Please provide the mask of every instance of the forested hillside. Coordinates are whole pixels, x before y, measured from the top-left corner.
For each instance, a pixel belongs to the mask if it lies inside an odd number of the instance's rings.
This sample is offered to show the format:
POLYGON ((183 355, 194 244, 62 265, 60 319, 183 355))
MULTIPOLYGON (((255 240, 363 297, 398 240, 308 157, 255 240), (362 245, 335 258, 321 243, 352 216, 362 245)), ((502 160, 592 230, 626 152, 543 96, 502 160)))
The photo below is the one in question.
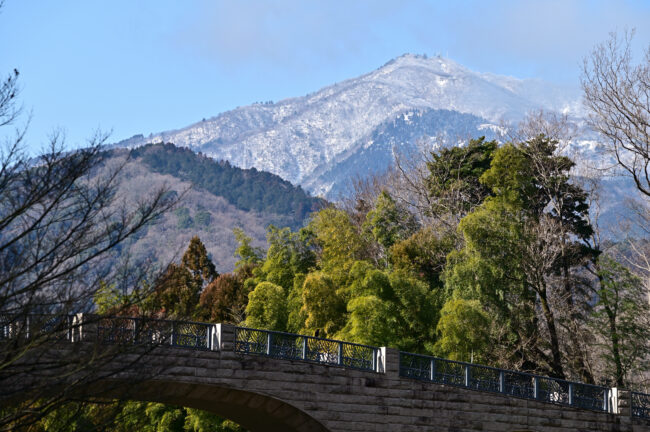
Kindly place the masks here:
MULTIPOLYGON (((650 308, 642 279, 635 273, 630 248, 639 251, 649 246, 643 241, 609 244, 600 243, 597 220, 590 216, 589 208, 595 197, 572 177, 573 160, 558 154, 558 142, 541 134, 525 141, 502 144, 480 138, 460 147, 431 152, 420 177, 405 172, 401 178, 386 176, 358 185, 354 198, 338 207, 331 206, 314 213, 305 227, 299 229, 267 227, 268 251, 255 246, 244 230, 235 230, 237 263, 231 272, 217 272, 199 236, 192 238, 180 264, 172 264, 157 282, 151 296, 137 303, 139 312, 210 322, 228 322, 251 327, 307 334, 427 354, 592 383, 647 390, 650 384, 647 372, 650 358, 650 308), (413 193, 420 193, 421 204, 415 205, 413 193)), ((83 419, 93 422, 91 412, 119 412, 114 429, 123 431, 134 425, 153 430, 195 430, 200 427, 226 431, 240 430, 234 424, 191 409, 130 402, 104 407, 85 407, 83 419)), ((108 289, 98 299, 99 311, 133 314, 133 304, 119 292, 108 289)), ((65 421, 67 412, 61 409, 49 417, 51 422, 65 421)))
POLYGON ((132 157, 140 160, 154 172, 171 175, 184 181, 189 181, 196 187, 206 190, 214 195, 223 197, 231 204, 243 211, 254 211, 292 217, 294 227, 299 227, 310 213, 323 204, 322 200, 311 197, 301 189, 273 174, 252 168, 246 170, 232 166, 228 161, 217 161, 185 148, 180 148, 169 144, 151 144, 131 150, 132 157))
MULTIPOLYGON (((233 229, 245 227, 256 247, 265 247, 266 227, 270 224, 298 229, 303 226, 310 211, 321 205, 320 199, 310 197, 302 190, 274 175, 254 170, 244 170, 195 154, 189 150, 168 144, 146 146, 136 150, 116 149, 105 152, 103 166, 106 172, 120 167, 117 181, 119 185, 118 194, 123 200, 135 203, 153 189, 166 185, 170 197, 179 199, 178 206, 161 216, 156 223, 147 226, 114 251, 116 260, 129 256, 137 262, 151 262, 164 266, 173 261, 178 260, 184 248, 194 235, 200 236, 219 271, 229 271, 234 267, 236 242, 233 229)), ((101 169, 94 175, 103 176, 101 169)))

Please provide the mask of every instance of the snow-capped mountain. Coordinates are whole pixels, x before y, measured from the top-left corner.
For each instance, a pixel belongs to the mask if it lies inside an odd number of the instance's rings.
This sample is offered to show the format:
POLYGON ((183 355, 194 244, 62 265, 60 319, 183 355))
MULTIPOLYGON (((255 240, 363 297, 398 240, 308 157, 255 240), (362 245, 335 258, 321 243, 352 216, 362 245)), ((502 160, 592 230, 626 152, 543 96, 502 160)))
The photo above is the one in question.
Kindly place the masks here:
POLYGON ((241 168, 255 168, 276 174, 314 193, 334 198, 344 189, 349 177, 385 169, 392 160, 394 153, 410 149, 419 138, 443 135, 451 139, 491 135, 501 121, 516 121, 528 112, 539 109, 561 112, 577 117, 581 115, 578 90, 560 87, 537 80, 527 80, 474 72, 448 59, 407 54, 390 61, 373 72, 329 86, 308 95, 284 100, 276 103, 258 104, 238 108, 178 130, 164 132, 147 137, 137 136, 116 145, 132 147, 151 142, 171 142, 179 146, 185 146, 217 159, 224 159, 241 168))

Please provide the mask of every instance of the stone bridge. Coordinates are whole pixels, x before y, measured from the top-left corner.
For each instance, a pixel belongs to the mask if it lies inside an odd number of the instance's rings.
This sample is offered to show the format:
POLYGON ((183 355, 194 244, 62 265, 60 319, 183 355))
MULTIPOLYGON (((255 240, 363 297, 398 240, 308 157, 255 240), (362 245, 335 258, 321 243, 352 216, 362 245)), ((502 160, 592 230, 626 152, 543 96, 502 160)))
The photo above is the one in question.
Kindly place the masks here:
MULTIPOLYGON (((316 432, 337 431, 440 431, 450 432, 489 431, 520 432, 583 431, 610 431, 633 432, 650 431, 650 396, 464 363, 404 353, 390 348, 377 348, 323 339, 216 324, 187 323, 182 331, 183 323, 177 323, 166 340, 149 353, 146 361, 159 372, 144 378, 125 369, 100 385, 112 389, 107 396, 125 399, 158 402, 202 409, 233 420, 251 431, 316 432)), ((82 346, 84 341, 99 338, 105 343, 132 342, 137 339, 162 340, 160 331, 137 329, 137 319, 125 327, 123 318, 120 324, 83 324, 83 317, 70 339, 82 346)), ((126 353, 120 361, 127 361, 132 354, 126 353)))

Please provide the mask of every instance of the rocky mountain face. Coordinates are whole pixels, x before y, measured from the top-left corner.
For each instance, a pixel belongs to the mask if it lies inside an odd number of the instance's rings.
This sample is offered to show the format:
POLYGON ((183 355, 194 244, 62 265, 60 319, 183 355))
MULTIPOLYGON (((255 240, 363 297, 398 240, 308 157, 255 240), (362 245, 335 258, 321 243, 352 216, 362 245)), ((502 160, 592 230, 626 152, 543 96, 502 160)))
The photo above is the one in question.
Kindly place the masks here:
POLYGON ((579 95, 576 89, 562 88, 537 80, 526 80, 474 72, 448 59, 407 54, 387 63, 373 72, 329 86, 310 94, 277 102, 240 107, 182 129, 164 132, 146 137, 140 135, 121 142, 116 146, 135 147, 147 143, 170 142, 220 160, 226 160, 238 167, 255 168, 273 173, 295 184, 300 184, 311 193, 335 199, 346 190, 350 178, 383 170, 393 161, 394 155, 412 150, 416 143, 440 137, 451 146, 468 137, 493 136, 501 122, 515 122, 528 112, 541 108, 580 117, 579 95))

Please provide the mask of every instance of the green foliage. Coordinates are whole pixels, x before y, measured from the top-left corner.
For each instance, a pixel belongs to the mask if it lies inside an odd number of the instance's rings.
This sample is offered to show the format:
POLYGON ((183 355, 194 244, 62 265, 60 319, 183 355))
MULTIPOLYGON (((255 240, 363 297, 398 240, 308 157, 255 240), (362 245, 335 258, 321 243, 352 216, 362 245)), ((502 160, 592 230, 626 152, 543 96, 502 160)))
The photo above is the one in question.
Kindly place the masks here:
POLYGON ((365 228, 371 232, 375 240, 387 250, 394 244, 407 238, 417 229, 417 224, 414 217, 408 210, 397 205, 393 198, 386 191, 382 191, 377 198, 374 209, 367 213, 366 219, 365 228))
POLYGON ((258 266, 262 261, 263 253, 262 249, 251 245, 252 241, 252 238, 246 234, 241 228, 236 228, 232 230, 238 245, 233 256, 240 257, 236 264, 236 269, 247 265, 258 266))
POLYGON ((305 324, 305 331, 312 332, 318 329, 324 332, 324 336, 331 337, 341 328, 345 320, 345 302, 337 293, 336 287, 333 280, 329 276, 322 272, 312 272, 305 279, 302 295, 302 310, 306 317, 305 324))
POLYGON ((306 278, 306 274, 302 273, 298 273, 294 277, 293 285, 289 293, 287 301, 288 317, 287 329, 289 332, 298 333, 304 328, 307 317, 306 311, 302 309, 303 301, 303 292, 304 282, 306 278))
POLYGON ((293 285, 294 276, 298 273, 305 273, 316 266, 316 256, 311 247, 311 239, 308 231, 302 230, 297 233, 292 232, 289 227, 280 229, 270 225, 268 228, 267 239, 269 246, 267 253, 266 259, 260 269, 259 276, 260 278, 281 286, 288 292, 293 285))
POLYGON ((452 299, 445 303, 441 311, 441 316, 438 322, 437 329, 439 336, 434 348, 437 355, 454 360, 479 362, 484 361, 486 349, 490 342, 490 319, 488 315, 482 308, 479 301, 475 300, 452 299))
MULTIPOLYGON (((311 197, 301 188, 297 187, 275 175, 253 168, 244 170, 233 166, 227 161, 216 161, 206 156, 195 153, 189 149, 176 147, 172 144, 151 144, 131 150, 132 157, 139 158, 154 171, 163 174, 170 174, 183 180, 190 181, 196 186, 206 190, 215 195, 224 197, 229 203, 245 211, 251 210, 289 216, 294 220, 294 226, 300 226, 310 213, 323 205, 323 200, 311 197)), ((192 227, 192 222, 200 225, 196 214, 193 222, 187 213, 187 217, 179 218, 179 226, 187 228, 192 227)))
POLYGON ((96 313, 103 314, 109 313, 115 309, 125 305, 129 304, 129 296, 125 294, 113 284, 106 284, 104 281, 100 282, 100 287, 96 292, 93 298, 96 308, 96 313))
POLYGON ((406 239, 394 244, 389 251, 389 258, 393 270, 428 282, 432 289, 441 288, 443 284, 441 276, 445 266, 447 255, 455 249, 456 237, 448 234, 439 234, 430 226, 419 230, 406 239))
POLYGON ((280 331, 286 331, 288 315, 287 308, 287 300, 285 292, 283 288, 270 282, 261 282, 249 295, 249 300, 246 309, 246 325, 249 327, 280 331))
POLYGON ((195 213, 194 220, 194 222, 197 227, 209 227, 211 223, 211 213, 207 211, 203 210, 200 210, 195 213))
POLYGON ((331 275, 338 285, 344 285, 347 274, 353 262, 363 258, 364 249, 368 244, 356 229, 349 216, 346 212, 329 206, 315 214, 309 224, 308 229, 314 236, 314 244, 319 250, 319 258, 318 263, 321 269, 331 275))
POLYGON ((190 215, 189 209, 185 207, 182 207, 175 210, 174 213, 177 219, 177 227, 180 229, 188 229, 194 227, 194 222, 190 215))
POLYGON ((205 411, 188 408, 184 408, 187 414, 185 418, 184 431, 189 432, 245 432, 244 428, 229 420, 225 420, 215 415, 205 411))
POLYGON ((395 346, 395 318, 389 302, 384 301, 373 295, 367 295, 354 298, 347 303, 347 309, 349 316, 345 326, 337 337, 358 343, 379 346, 395 346))
POLYGON ((478 180, 484 172, 489 169, 493 155, 498 146, 497 141, 485 141, 484 137, 470 141, 467 146, 444 148, 431 154, 432 160, 427 163, 429 173, 426 184, 432 204, 431 210, 434 215, 444 215, 448 214, 461 217, 478 205, 490 194, 489 188, 478 180))
POLYGON ((188 269, 197 286, 200 283, 201 289, 216 278, 218 274, 214 265, 209 257, 206 249, 204 245, 201 241, 198 236, 194 236, 191 240, 189 245, 181 260, 183 266, 188 269))
POLYGON ((514 354, 531 369, 564 377, 568 365, 586 381, 592 380, 579 350, 571 351, 578 346, 576 331, 569 331, 567 341, 561 340, 557 321, 562 319, 575 329, 579 327, 576 299, 583 297, 582 286, 572 272, 590 262, 598 252, 589 247, 587 240, 593 232, 586 218, 588 210, 585 193, 578 187, 570 183, 568 170, 574 165, 565 157, 555 155, 556 142, 541 136, 519 145, 507 144, 493 152, 490 168, 480 176, 480 183, 489 188, 492 195, 462 219, 458 227, 464 241, 464 248, 449 254, 445 277, 446 287, 458 298, 479 300, 505 326, 502 332, 505 351, 514 354), (555 297, 564 298, 565 306, 550 301, 555 297), (565 357, 570 357, 572 364, 566 364, 565 357), (551 351, 549 357, 544 350, 551 351))
POLYGON ((600 288, 597 293, 598 302, 592 314, 590 323, 595 332, 601 336, 605 348, 601 357, 605 362, 607 375, 618 386, 625 386, 630 384, 631 374, 646 371, 650 365, 649 357, 650 353, 650 306, 643 281, 631 273, 629 269, 609 257, 605 256, 599 259, 598 266, 598 276, 600 280, 600 288))

